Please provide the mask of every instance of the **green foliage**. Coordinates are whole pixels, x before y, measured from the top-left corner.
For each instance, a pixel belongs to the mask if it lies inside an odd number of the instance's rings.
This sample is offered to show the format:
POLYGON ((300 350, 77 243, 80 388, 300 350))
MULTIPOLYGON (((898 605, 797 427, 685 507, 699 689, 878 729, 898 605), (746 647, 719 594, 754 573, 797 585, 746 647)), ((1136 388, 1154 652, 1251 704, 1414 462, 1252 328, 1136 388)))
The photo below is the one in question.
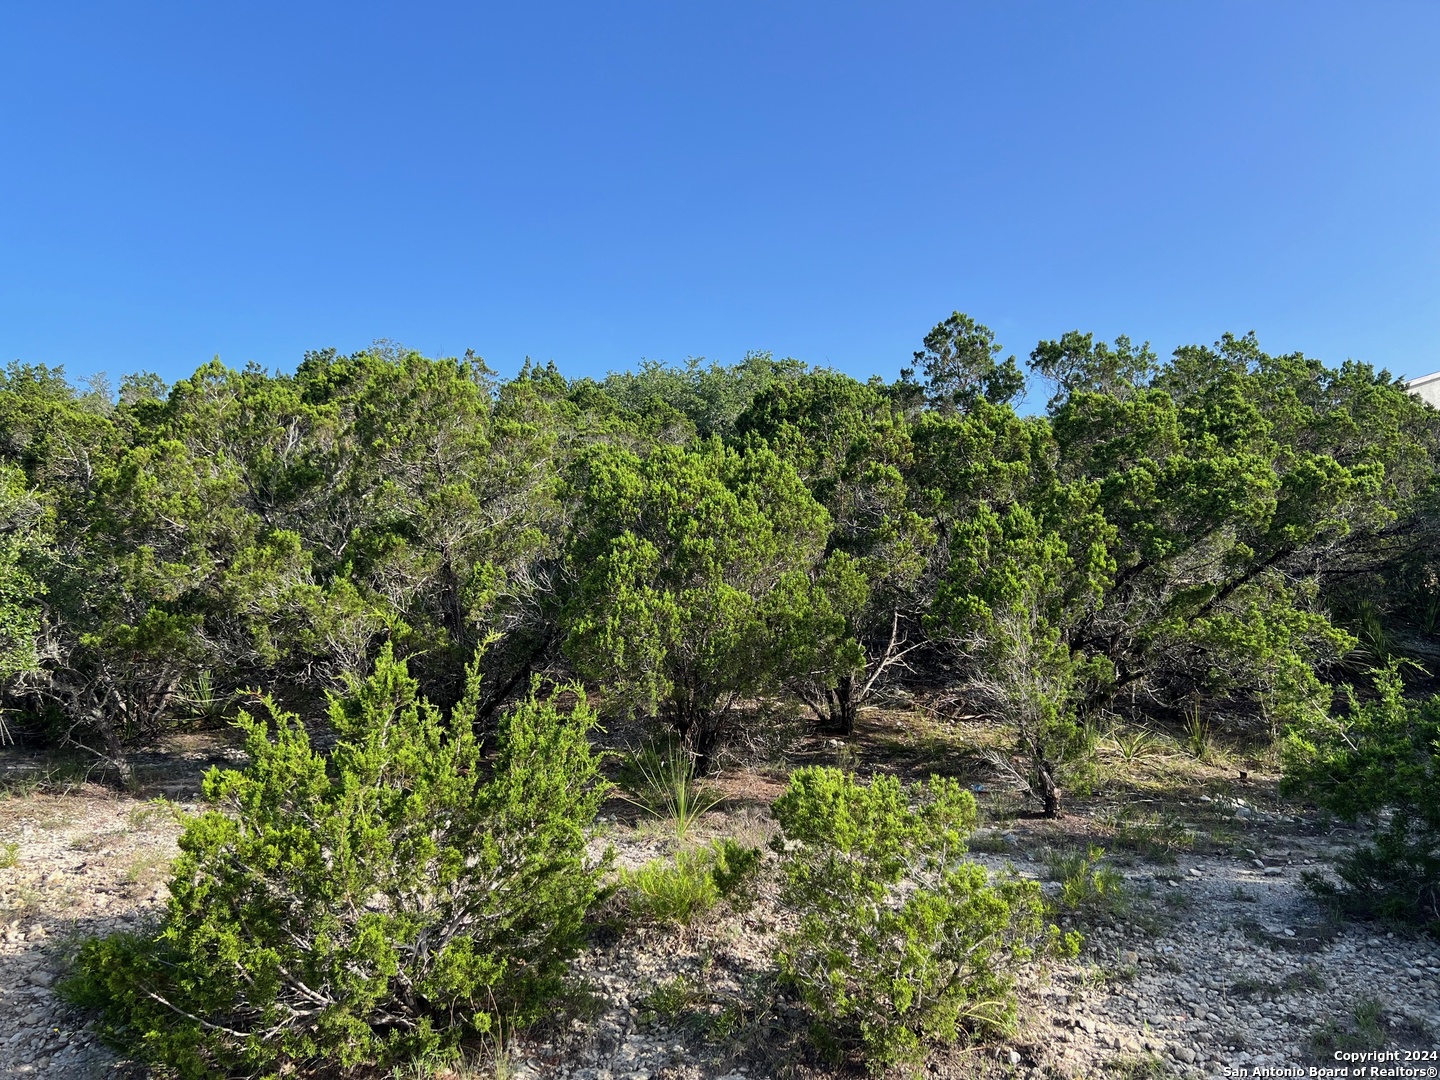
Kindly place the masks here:
POLYGON ((1109 1073, 1119 1080, 1162 1080, 1172 1075, 1171 1069, 1162 1057, 1152 1052, 1140 1055, 1129 1055, 1116 1058, 1110 1066, 1109 1073))
POLYGON ((1003 516, 981 501, 970 520, 956 525, 951 534, 949 567, 939 587, 929 623, 933 633, 944 634, 973 667, 969 685, 1014 726, 1030 765, 1032 792, 1051 816, 1059 812, 1060 794, 1056 781, 1057 766, 1068 757, 1094 749, 1080 713, 1087 700, 1114 678, 1107 658, 1087 655, 1068 644, 1066 631, 1097 606, 1114 567, 1107 550, 1107 528, 1097 514, 1082 515, 1090 493, 1079 490, 1056 491, 1054 499, 1065 505, 1068 537, 1022 506, 1012 506, 1003 516))
POLYGON ((682 848, 669 859, 657 860, 635 871, 621 870, 621 883, 629 895, 629 907, 637 915, 661 923, 688 925, 698 916, 710 910, 720 899, 719 889, 711 873, 712 862, 706 849, 682 848))
POLYGON ((1117 338, 1113 349, 1104 342, 1096 343, 1092 334, 1070 331, 1056 341, 1041 341, 1030 355, 1030 367, 1054 383, 1057 389, 1049 404, 1052 410, 1076 393, 1101 393, 1117 398, 1128 397, 1145 384, 1156 371, 1156 355, 1150 350, 1148 342, 1136 349, 1125 335, 1117 338))
POLYGON ((1320 898, 1341 913, 1425 927, 1440 937, 1440 846, 1434 832, 1412 827, 1395 818, 1387 828, 1377 831, 1371 842, 1338 859, 1335 868, 1338 883, 1310 870, 1301 874, 1305 884, 1320 898))
POLYGON ((910 431, 900 409, 879 387, 863 385, 833 372, 819 372, 773 385, 757 396, 737 423, 737 434, 745 440, 761 440, 792 466, 832 519, 826 561, 814 575, 813 620, 793 620, 785 648, 800 657, 790 684, 813 711, 845 735, 852 734, 857 707, 914 646, 901 631, 913 623, 919 610, 914 589, 925 569, 935 537, 930 523, 912 507, 905 475, 914 464, 910 431), (830 626, 834 615, 843 619, 843 633, 830 626))
POLYGON ((701 438, 730 434, 741 414, 756 396, 804 376, 806 364, 792 359, 775 360, 769 353, 750 353, 737 365, 704 364, 694 357, 678 368, 655 361, 643 360, 638 372, 610 373, 602 385, 605 392, 614 397, 626 413, 655 422, 683 418, 701 438))
POLYGON ((1110 733, 1109 738, 1115 750, 1125 765, 1132 766, 1157 753, 1159 749, 1155 736, 1147 730, 1142 729, 1126 732, 1116 729, 1110 733))
POLYGON ((1197 707, 1193 707, 1186 712, 1184 729, 1186 750, 1200 762, 1208 762, 1212 760, 1214 753, 1213 736, 1209 723, 1202 718, 1197 707))
POLYGON ((671 1024, 704 999, 703 993, 690 978, 681 974, 657 983, 651 991, 643 998, 641 1003, 646 1012, 671 1024))
POLYGON ((1124 877, 1113 867, 1102 863, 1105 853, 1100 847, 1090 846, 1085 852, 1059 856, 1050 861, 1048 868, 1051 878, 1061 884, 1056 903, 1061 909, 1088 915, 1116 913, 1124 909, 1126 902, 1124 877))
POLYGON ((532 363, 504 382, 473 355, 430 359, 386 341, 351 355, 309 352, 292 374, 209 363, 169 388, 151 375, 75 387, 55 368, 10 364, 0 383, 0 736, 85 752, 123 781, 131 754, 180 722, 221 719, 252 685, 303 711, 369 670, 382 641, 412 659, 425 697, 445 709, 463 698, 469 659, 489 639, 475 721, 486 732, 536 671, 573 667, 609 711, 641 714, 678 733, 707 770, 739 717, 776 716, 798 699, 831 730, 850 735, 869 694, 910 671, 1014 731, 1033 794, 1058 814, 1061 787, 1090 783, 1095 733, 1117 723, 1152 727, 1189 708, 1225 743, 1308 731, 1327 716, 1336 675, 1402 657, 1430 665, 1440 654, 1440 417, 1384 370, 1264 352, 1251 335, 1178 349, 1165 361, 1122 337, 1108 345, 1076 330, 1036 345, 1029 366, 1056 391, 1045 415, 1020 417, 1010 405, 1023 381, 979 322, 955 313, 928 333, 914 369, 889 386, 754 353, 737 364, 649 365, 596 382, 532 363))
POLYGON ((753 898, 750 886, 759 866, 759 849, 747 848, 730 839, 724 839, 702 848, 680 848, 671 859, 655 861, 635 871, 621 871, 621 882, 629 894, 629 906, 636 914, 657 922, 687 925, 725 898, 737 907, 747 907, 753 898))
POLYGON ((783 901, 799 918, 799 927, 785 936, 776 956, 782 973, 814 1015, 816 1044, 840 1054, 860 1046, 873 1067, 915 1062, 926 1041, 953 1042, 965 1032, 1002 1031, 1015 1019, 1011 973, 1043 950, 1075 950, 1079 939, 1044 925, 1039 886, 1008 876, 992 883, 982 866, 960 859, 977 814, 973 798, 952 780, 937 778, 908 790, 892 777, 878 776, 865 786, 835 769, 798 769, 773 810, 782 828, 783 901))
POLYGON ((340 1070, 369 1062, 384 1066, 431 1054, 468 1034, 533 1021, 563 987, 568 959, 582 943, 582 918, 599 893, 599 867, 585 851, 602 788, 585 736, 593 721, 582 700, 569 717, 533 694, 514 708, 502 725, 493 762, 486 763, 472 729, 476 683, 448 720, 417 693, 417 684, 386 648, 371 676, 331 703, 329 718, 340 739, 328 760, 315 752, 299 719, 270 705, 268 720, 241 716, 250 762, 243 772, 210 770, 204 791, 214 808, 189 820, 181 839, 166 914, 155 929, 88 942, 66 991, 73 1002, 99 1010, 101 1030, 117 1046, 184 1076, 272 1076, 321 1062, 340 1070))
POLYGON ((1363 701, 1347 687, 1348 710, 1289 737, 1285 745, 1285 789, 1308 796, 1347 820, 1389 812, 1389 822, 1378 827, 1372 841, 1337 862, 1338 885, 1312 873, 1307 879, 1320 894, 1350 913, 1421 924, 1440 931, 1440 748, 1440 695, 1425 702, 1406 700, 1398 663, 1374 673, 1375 698, 1363 701))
POLYGON ((813 625, 806 570, 821 553, 829 526, 827 513, 808 493, 792 468, 763 447, 737 452, 711 440, 686 449, 658 446, 646 457, 607 448, 588 458, 582 514, 588 525, 571 554, 579 586, 567 613, 566 649, 580 671, 604 689, 610 707, 660 717, 699 755, 702 771, 709 765, 736 700, 776 686, 788 674, 793 657, 774 645, 792 619, 813 625))
POLYGON ((957 311, 933 328, 925 337, 923 350, 914 354, 915 363, 925 373, 927 398, 932 407, 942 413, 970 408, 980 398, 997 405, 1016 398, 1024 387, 1024 379, 1013 356, 997 363, 1001 347, 995 342, 993 332, 970 317, 957 311))
POLYGON ((38 641, 41 633, 41 598, 45 591, 42 566, 44 560, 53 557, 51 531, 53 525, 43 501, 28 487, 24 473, 13 466, 0 464, 0 683, 39 669, 38 641))
POLYGON ((1140 368, 1113 354, 1103 362, 1088 343, 1075 339, 1037 350, 1036 366, 1073 361, 1079 372, 1052 407, 1052 423, 1062 476, 1099 483, 1098 508, 1114 528, 1115 579, 1100 610, 1071 637, 1081 648, 1102 648, 1117 670, 1112 692, 1143 687, 1177 708, 1190 694, 1227 707, 1230 716, 1254 716, 1247 726, 1272 737, 1325 711, 1329 702, 1320 678, 1355 642, 1331 622, 1320 601, 1332 580, 1341 589, 1407 546, 1381 537, 1394 516, 1411 513, 1435 469, 1437 428, 1387 375, 1353 364, 1334 371, 1301 356, 1267 356, 1252 338, 1224 337, 1214 348, 1184 347, 1142 385, 1140 368))
POLYGON ((712 861, 711 874, 720 896, 737 909, 744 910, 754 903, 754 885, 761 866, 762 854, 759 848, 748 847, 731 838, 723 838, 711 844, 712 861))
POLYGON ((1310 1036, 1310 1045, 1313 1051, 1324 1060, 1333 1060, 1336 1052, 1372 1052, 1380 1050, 1386 1046, 1388 1038, 1385 1028, 1385 1013, 1382 1002, 1373 996, 1366 996, 1353 1008, 1350 1017, 1339 1020, 1332 1019, 1320 1025, 1310 1036))

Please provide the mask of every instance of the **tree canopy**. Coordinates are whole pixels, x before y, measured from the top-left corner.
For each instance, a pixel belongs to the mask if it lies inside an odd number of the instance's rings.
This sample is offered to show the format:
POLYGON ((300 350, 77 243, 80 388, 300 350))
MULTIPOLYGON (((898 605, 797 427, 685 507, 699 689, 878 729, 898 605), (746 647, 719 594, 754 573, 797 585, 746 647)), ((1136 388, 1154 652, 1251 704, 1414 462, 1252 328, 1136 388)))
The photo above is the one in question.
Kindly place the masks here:
POLYGON ((605 712, 654 719, 710 758, 761 699, 792 695, 835 732, 848 735, 866 698, 895 680, 937 686, 1020 732, 1039 797, 1095 718, 1204 716, 1216 727, 1277 737, 1331 714, 1338 684, 1389 660, 1440 661, 1440 415, 1383 370, 1264 352, 1252 335, 1179 348, 1167 360, 1123 337, 1109 345, 1077 330, 1036 345, 1028 366, 1053 391, 1041 415, 1016 411, 1027 378, 986 327, 957 311, 926 334, 911 366, 890 384, 753 353, 737 364, 651 364, 595 382, 532 363, 503 381, 475 357, 429 358, 387 342, 355 354, 309 352, 292 375, 210 362, 170 388, 147 373, 124 377, 118 391, 71 385, 59 370, 13 363, 0 378, 0 714, 11 737, 80 745, 122 768, 130 751, 177 723, 224 713, 243 688, 266 685, 287 708, 318 701, 370 669, 383 647, 408 660, 427 698, 448 709, 462 696, 469 659, 487 642, 479 727, 537 676, 584 679, 605 712))

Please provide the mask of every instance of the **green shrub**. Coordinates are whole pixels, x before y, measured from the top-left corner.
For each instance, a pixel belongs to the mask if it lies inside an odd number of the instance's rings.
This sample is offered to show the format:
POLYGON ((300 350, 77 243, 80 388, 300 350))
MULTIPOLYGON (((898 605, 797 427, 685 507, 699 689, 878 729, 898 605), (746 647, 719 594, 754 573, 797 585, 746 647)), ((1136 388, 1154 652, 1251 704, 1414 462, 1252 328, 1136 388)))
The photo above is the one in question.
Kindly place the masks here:
POLYGON ((712 843, 711 850, 714 860, 710 873, 720 895, 738 910, 747 909, 754 901, 754 883, 757 877, 762 855, 760 849, 745 846, 729 837, 712 843))
POLYGON ((1336 861, 1338 884, 1312 872, 1303 876, 1315 892, 1346 913, 1423 925, 1440 934, 1440 694, 1423 703, 1406 699, 1397 664, 1375 673, 1376 698, 1362 703, 1347 687, 1347 713, 1288 736, 1284 747, 1286 792, 1304 794, 1349 821, 1390 811, 1389 825, 1377 829, 1370 843, 1336 861))
POLYGON ((371 677, 331 704, 330 719, 340 739, 328 760, 312 750, 303 724, 268 703, 269 721, 241 716, 250 762, 243 771, 209 771, 203 789, 214 808, 187 821, 162 923, 152 931, 87 942, 65 991, 74 1003, 99 1009, 101 1030, 113 1044, 185 1077, 272 1076, 322 1067, 339 1072, 368 1062, 384 1067, 442 1052, 466 1035, 524 1024, 536 1018, 563 987, 569 959, 581 944, 584 914, 596 899, 602 867, 585 852, 602 789, 586 737, 594 721, 583 700, 568 718, 533 694, 502 720, 493 767, 488 768, 472 729, 477 683, 446 722, 386 648, 371 677))
POLYGON ((1371 843, 1364 844, 1338 859, 1334 867, 1338 883, 1315 871, 1302 871, 1302 881, 1320 899, 1343 914, 1422 926, 1440 937, 1440 839, 1435 832, 1414 825, 1396 814, 1388 827, 1375 833, 1371 843))
POLYGON ((1048 868, 1051 879, 1059 882, 1061 887, 1057 899, 1059 908, 1083 914, 1115 913, 1123 909, 1126 903, 1124 878, 1115 868, 1101 863, 1105 853, 1103 849, 1091 845, 1086 852, 1057 857, 1050 862, 1048 868))
POLYGON ((669 860, 659 860, 634 871, 621 871, 621 883, 628 890, 631 909, 637 914, 655 921, 687 925, 725 898, 738 908, 746 907, 754 899, 749 887, 759 866, 760 852, 726 838, 703 848, 682 848, 669 860))
POLYGON ((638 915, 659 922, 687 925, 718 902, 720 894, 711 871, 711 861, 707 850, 686 848, 677 852, 672 859, 658 860, 634 871, 622 871, 621 882, 627 890, 631 910, 638 915))
POLYGON ((1040 951, 1075 952, 1080 939, 1044 925, 1040 886, 1008 875, 992 883, 983 867, 963 860, 964 838, 976 821, 975 799, 952 780, 936 778, 907 790, 895 778, 878 776, 865 786, 835 769, 814 767, 797 770, 773 810, 784 832, 776 847, 783 852, 782 902, 798 914, 799 928, 785 936, 776 955, 781 974, 813 1013, 816 1045, 838 1057, 859 1046, 873 1068, 916 1061, 926 1040, 953 1042, 965 1031, 999 1031, 1014 1022, 1013 971, 1040 951))

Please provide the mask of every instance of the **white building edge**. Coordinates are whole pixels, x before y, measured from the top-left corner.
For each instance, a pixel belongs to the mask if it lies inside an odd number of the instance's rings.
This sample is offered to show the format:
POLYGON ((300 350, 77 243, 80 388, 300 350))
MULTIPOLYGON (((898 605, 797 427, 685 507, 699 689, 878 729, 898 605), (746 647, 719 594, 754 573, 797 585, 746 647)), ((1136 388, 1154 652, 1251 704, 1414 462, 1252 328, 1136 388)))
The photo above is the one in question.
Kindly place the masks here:
POLYGON ((1440 408, 1440 371, 1409 380, 1406 385, 1408 391, 1436 408, 1440 408))

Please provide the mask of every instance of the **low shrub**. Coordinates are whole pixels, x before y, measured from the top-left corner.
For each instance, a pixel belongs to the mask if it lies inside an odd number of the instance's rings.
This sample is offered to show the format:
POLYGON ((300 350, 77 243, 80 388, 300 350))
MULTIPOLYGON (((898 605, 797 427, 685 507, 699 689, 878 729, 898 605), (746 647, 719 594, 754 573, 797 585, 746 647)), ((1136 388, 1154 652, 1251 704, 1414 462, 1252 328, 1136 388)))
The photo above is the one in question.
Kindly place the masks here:
POLYGON ((710 871, 720 896, 738 910, 748 909, 753 903, 755 895, 754 885, 758 876, 762 855, 760 849, 746 846, 730 838, 726 838, 712 843, 711 850, 714 861, 710 871))
POLYGON ((783 831, 775 846, 782 854, 782 901, 799 916, 799 928, 784 936, 776 957, 781 974, 813 1014, 815 1044, 835 1058, 859 1048, 873 1069, 917 1061, 927 1040, 951 1043, 967 1032, 1005 1031, 1014 1021, 1015 1007, 1012 986, 1014 969, 1046 951, 1074 954, 1080 939, 1043 923, 1044 905, 1038 884, 1007 875, 992 882, 984 868, 961 857, 977 816, 974 799, 953 780, 936 778, 907 790, 894 778, 879 775, 866 785, 835 769, 814 767, 797 770, 773 809, 783 831))
POLYGON ((1083 915, 1091 915, 1120 912, 1126 905, 1124 877, 1113 867, 1102 863, 1105 853, 1103 849, 1091 845, 1086 852, 1059 856, 1050 861, 1048 868, 1051 879, 1060 883, 1057 901, 1058 908, 1083 915))
POLYGON ((746 908, 753 899, 751 886, 759 866, 760 851, 725 838, 703 848, 682 848, 670 859, 653 862, 635 871, 621 871, 621 882, 627 891, 631 911, 653 921, 687 925, 725 898, 737 908, 746 908))
POLYGON ((1363 702, 1347 687, 1348 707, 1343 714, 1289 735, 1284 746, 1286 792, 1304 794, 1348 821, 1367 817, 1379 822, 1388 810, 1389 823, 1376 827, 1371 842, 1340 858, 1334 866, 1338 882, 1310 871, 1303 879, 1323 900, 1345 913, 1421 925, 1440 936, 1440 694, 1424 702, 1407 699, 1397 665, 1375 672, 1375 698, 1363 702))
POLYGON ((476 683, 448 720, 417 695, 417 684, 386 648, 370 678, 332 702, 329 715, 339 740, 328 760, 311 748, 304 725, 267 701, 268 718, 240 717, 250 762, 243 771, 210 770, 203 789, 213 808, 187 821, 170 885, 169 908, 157 928, 87 942, 65 991, 73 1003, 98 1009, 101 1032, 114 1044, 183 1078, 272 1076, 397 1065, 452 1049, 462 1037, 529 1023, 563 990, 569 959, 582 943, 584 915, 597 898, 602 867, 585 850, 603 788, 586 737, 594 720, 583 699, 569 717, 533 693, 502 720, 494 763, 487 763, 473 731, 476 683))
POLYGON ((1338 881, 1315 871, 1302 871, 1302 882, 1329 907, 1342 914, 1424 927, 1440 937, 1440 837, 1432 830, 1417 826, 1396 814, 1386 828, 1376 831, 1370 843, 1361 845, 1337 860, 1333 870, 1338 881))
POLYGON ((704 995, 694 981, 683 973, 657 983, 651 991, 639 1002, 645 1014, 667 1023, 674 1023, 698 1003, 704 1000, 704 995))

